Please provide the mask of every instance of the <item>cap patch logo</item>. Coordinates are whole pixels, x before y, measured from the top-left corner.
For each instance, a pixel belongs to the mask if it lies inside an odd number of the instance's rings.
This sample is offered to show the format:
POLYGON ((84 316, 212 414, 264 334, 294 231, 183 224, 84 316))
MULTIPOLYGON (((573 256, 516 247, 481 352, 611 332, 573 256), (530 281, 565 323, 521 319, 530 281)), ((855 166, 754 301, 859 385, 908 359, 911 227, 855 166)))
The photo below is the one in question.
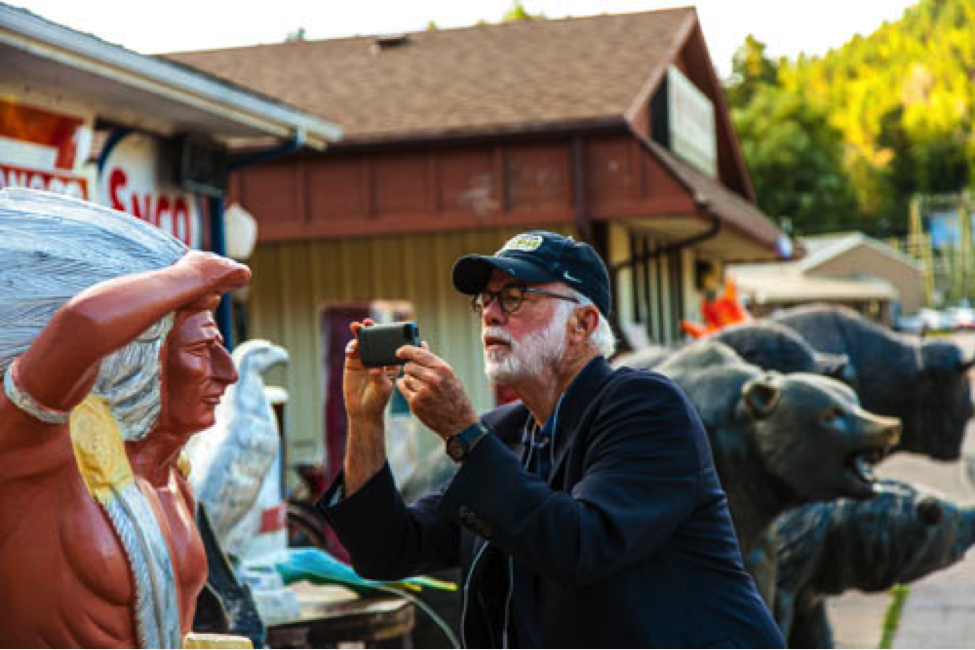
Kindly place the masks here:
POLYGON ((513 237, 503 246, 502 251, 507 250, 530 252, 538 249, 544 241, 541 235, 520 234, 513 237))

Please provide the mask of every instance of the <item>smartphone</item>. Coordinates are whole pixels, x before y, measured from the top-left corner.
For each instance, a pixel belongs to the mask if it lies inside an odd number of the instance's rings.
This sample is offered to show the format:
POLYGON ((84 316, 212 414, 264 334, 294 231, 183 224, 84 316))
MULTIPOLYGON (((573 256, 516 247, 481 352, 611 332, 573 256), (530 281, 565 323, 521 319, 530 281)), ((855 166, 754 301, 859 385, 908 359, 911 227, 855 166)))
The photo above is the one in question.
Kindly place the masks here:
POLYGON ((359 355, 364 365, 368 367, 378 367, 405 364, 404 360, 398 358, 395 354, 396 350, 403 345, 421 346, 418 326, 413 322, 397 322, 389 324, 368 326, 359 328, 357 334, 359 355))

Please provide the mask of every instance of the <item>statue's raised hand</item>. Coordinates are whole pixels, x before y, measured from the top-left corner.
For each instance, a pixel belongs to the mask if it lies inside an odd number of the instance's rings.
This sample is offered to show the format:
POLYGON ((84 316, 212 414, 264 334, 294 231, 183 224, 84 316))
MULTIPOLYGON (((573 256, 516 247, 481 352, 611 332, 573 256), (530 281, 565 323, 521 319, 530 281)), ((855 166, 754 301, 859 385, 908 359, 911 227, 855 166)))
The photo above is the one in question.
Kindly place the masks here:
POLYGON ((225 257, 193 250, 188 252, 171 266, 110 279, 89 287, 64 304, 55 314, 18 362, 24 378, 24 388, 37 400, 50 408, 66 411, 80 403, 92 386, 102 358, 130 342, 168 314, 180 311, 193 312, 210 310, 216 307, 222 294, 245 285, 250 279, 250 270, 245 266, 225 257))
POLYGON ((212 292, 218 295, 241 287, 247 284, 251 275, 250 269, 246 266, 226 257, 207 252, 195 250, 189 250, 176 264, 198 274, 212 292))

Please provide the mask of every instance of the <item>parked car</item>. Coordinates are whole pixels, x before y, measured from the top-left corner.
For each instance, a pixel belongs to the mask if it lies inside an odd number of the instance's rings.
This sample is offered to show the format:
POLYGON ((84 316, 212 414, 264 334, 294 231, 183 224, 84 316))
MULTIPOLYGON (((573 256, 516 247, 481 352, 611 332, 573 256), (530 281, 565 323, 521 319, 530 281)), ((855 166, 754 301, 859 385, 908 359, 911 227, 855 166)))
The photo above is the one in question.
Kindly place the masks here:
POLYGON ((899 332, 909 334, 923 334, 925 330, 925 323, 920 314, 906 314, 898 317, 894 323, 894 329, 899 332))
POLYGON ((958 329, 971 330, 975 329, 975 309, 963 306, 961 307, 953 307, 948 310, 953 320, 953 328, 958 329))
POLYGON ((905 333, 924 335, 929 332, 942 331, 951 331, 956 329, 956 316, 947 310, 939 310, 924 308, 915 314, 901 316, 897 319, 894 326, 896 330, 905 333))

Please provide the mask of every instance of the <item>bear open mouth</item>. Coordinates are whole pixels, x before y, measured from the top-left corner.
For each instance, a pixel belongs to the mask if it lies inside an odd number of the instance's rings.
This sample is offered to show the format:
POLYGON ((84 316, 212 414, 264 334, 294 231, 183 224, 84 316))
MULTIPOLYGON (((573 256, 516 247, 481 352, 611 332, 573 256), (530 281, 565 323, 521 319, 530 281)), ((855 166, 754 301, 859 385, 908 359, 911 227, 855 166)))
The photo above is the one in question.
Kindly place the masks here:
POLYGON ((852 475, 855 480, 865 485, 872 486, 876 479, 874 472, 874 466, 882 460, 887 454, 887 448, 870 448, 872 449, 859 450, 848 456, 844 464, 848 474, 852 475))

